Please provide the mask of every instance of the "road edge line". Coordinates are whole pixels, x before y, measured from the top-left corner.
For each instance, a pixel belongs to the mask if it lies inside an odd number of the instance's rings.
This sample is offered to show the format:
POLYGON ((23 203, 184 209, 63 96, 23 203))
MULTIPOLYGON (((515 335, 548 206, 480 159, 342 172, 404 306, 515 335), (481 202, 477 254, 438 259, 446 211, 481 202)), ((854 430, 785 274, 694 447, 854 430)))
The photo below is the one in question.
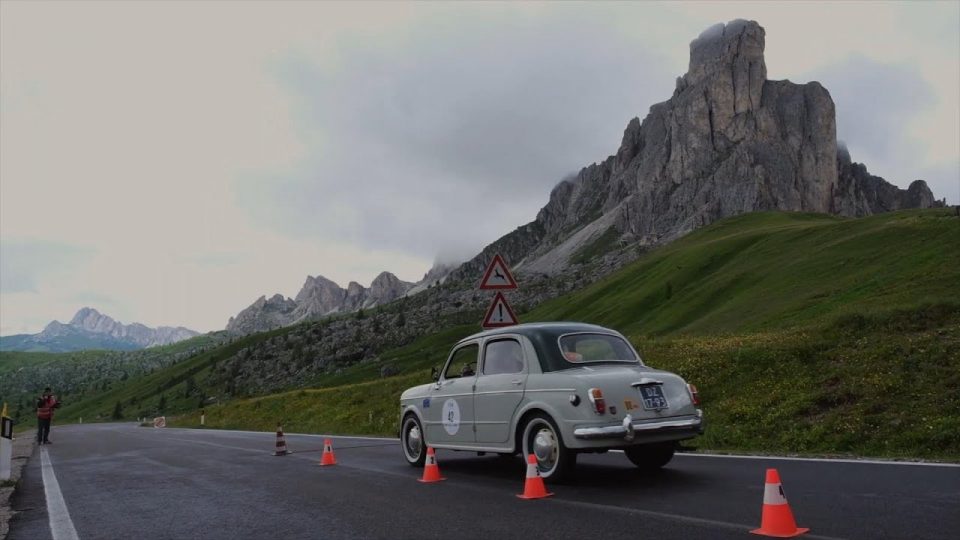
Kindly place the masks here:
POLYGON ((742 459, 764 459, 788 461, 859 464, 882 465, 917 466, 940 467, 960 467, 960 464, 951 463, 902 461, 869 459, 835 458, 825 458, 786 456, 745 455, 731 454, 722 454, 687 452, 678 452, 676 456, 704 457, 715 458, 742 459))
POLYGON ((40 447, 42 477, 50 529, 53 540, 79 540, 75 527, 71 519, 50 459, 46 448, 40 447))

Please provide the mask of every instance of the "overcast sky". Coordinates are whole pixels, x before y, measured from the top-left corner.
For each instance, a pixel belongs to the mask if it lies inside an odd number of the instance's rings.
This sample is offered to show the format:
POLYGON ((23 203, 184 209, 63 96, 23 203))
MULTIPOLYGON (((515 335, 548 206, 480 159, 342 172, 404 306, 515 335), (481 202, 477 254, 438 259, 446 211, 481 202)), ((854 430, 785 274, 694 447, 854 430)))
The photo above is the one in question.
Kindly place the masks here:
POLYGON ((366 285, 383 269, 417 282, 437 258, 462 258, 533 218, 561 177, 615 152, 628 120, 671 95, 677 76, 686 72, 689 42, 708 26, 738 18, 755 19, 765 28, 768 78, 823 82, 837 103, 839 137, 869 170, 904 188, 914 178, 926 178, 937 197, 956 203, 960 197, 960 12, 957 2, 872 3, 618 4, 442 4, 281 2, 0 2, 0 334, 36 332, 52 319, 67 320, 83 305, 95 307, 121 321, 215 330, 262 294, 296 295, 307 274, 366 285))

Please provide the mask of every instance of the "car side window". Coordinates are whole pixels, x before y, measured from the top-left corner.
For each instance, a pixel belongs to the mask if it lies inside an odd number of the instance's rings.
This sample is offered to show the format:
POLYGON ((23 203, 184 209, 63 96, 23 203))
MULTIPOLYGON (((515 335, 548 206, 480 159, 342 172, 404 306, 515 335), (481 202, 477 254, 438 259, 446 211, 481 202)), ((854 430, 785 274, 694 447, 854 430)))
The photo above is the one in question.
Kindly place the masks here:
POLYGON ((464 346, 454 351, 444 374, 444 379, 453 379, 466 376, 474 376, 476 371, 476 366, 479 350, 479 345, 475 343, 464 346))
POLYGON ((484 352, 483 375, 506 374, 521 373, 524 368, 523 355, 522 348, 519 342, 513 339, 504 339, 486 343, 484 352))

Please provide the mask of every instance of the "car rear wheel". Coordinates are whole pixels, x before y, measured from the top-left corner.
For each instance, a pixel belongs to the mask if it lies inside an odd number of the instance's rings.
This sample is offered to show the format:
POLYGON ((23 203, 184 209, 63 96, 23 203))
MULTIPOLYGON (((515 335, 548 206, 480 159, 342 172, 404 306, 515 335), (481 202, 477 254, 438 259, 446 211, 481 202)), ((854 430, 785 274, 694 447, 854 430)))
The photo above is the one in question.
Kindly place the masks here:
POLYGON ((546 414, 537 414, 529 418, 525 425, 522 436, 522 450, 525 461, 527 456, 533 454, 536 458, 541 477, 545 479, 557 482, 569 477, 576 463, 576 453, 565 446, 557 428, 553 421, 546 414))
POLYGON ((426 444, 421 423, 415 415, 411 414, 404 418, 401 433, 401 444, 406 460, 411 466, 418 467, 423 467, 425 462, 426 454, 426 444))
POLYGON ((657 470, 663 467, 670 462, 675 453, 676 443, 673 441, 640 445, 627 447, 624 451, 629 460, 640 469, 650 471, 657 470))

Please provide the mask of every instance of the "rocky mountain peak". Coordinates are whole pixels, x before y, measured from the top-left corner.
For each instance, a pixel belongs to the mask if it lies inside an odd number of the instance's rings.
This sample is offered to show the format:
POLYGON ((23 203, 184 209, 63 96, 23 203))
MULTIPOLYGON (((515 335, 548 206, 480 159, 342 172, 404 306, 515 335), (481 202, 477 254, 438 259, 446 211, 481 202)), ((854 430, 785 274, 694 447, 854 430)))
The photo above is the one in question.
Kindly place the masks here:
POLYGON ((764 56, 765 30, 755 21, 736 20, 708 28, 690 44, 689 70, 677 79, 676 90, 668 100, 652 105, 646 117, 630 119, 616 154, 587 166, 558 184, 534 221, 497 240, 452 274, 455 279, 474 280, 492 253, 502 253, 521 272, 555 274, 563 271, 585 253, 600 253, 628 245, 651 246, 667 243, 697 228, 729 216, 756 211, 789 211, 828 212, 848 216, 861 216, 901 208, 923 208, 940 205, 922 181, 905 190, 866 172, 866 167, 851 162, 848 152, 837 149, 835 105, 828 91, 816 81, 801 84, 768 79, 764 56))
POLYGON ((766 79, 766 68, 764 59, 765 31, 757 22, 738 19, 725 24, 720 23, 705 30, 694 40, 690 43, 690 58, 688 72, 683 78, 686 85, 695 85, 707 78, 717 76, 719 71, 734 76, 738 74, 744 77, 738 84, 744 92, 744 97, 748 97, 749 92, 753 92, 754 103, 758 106, 763 83, 766 79))
POLYGON ((93 308, 87 307, 82 307, 73 317, 68 324, 74 326, 83 328, 92 331, 108 331, 114 328, 118 323, 111 318, 102 314, 93 308))

